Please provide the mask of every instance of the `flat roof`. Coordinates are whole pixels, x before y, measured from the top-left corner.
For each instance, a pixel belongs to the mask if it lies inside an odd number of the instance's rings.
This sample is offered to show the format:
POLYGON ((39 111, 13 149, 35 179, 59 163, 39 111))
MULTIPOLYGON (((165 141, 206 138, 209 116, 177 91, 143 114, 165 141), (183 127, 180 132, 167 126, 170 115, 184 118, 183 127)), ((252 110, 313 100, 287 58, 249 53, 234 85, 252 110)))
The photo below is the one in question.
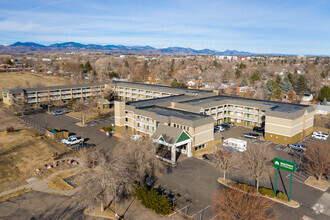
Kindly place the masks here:
POLYGON ((26 92, 32 92, 45 91, 69 89, 88 87, 98 86, 108 84, 104 82, 98 82, 96 83, 81 84, 63 85, 54 86, 38 87, 27 88, 15 89, 8 89, 8 92, 12 94, 26 92))
POLYGON ((211 117, 208 115, 204 115, 190 112, 174 109, 164 107, 154 106, 150 106, 148 107, 139 108, 139 109, 144 110, 155 113, 157 115, 165 117, 175 117, 184 119, 189 120, 197 120, 211 117))
POLYGON ((126 102, 126 105, 130 105, 133 106, 137 108, 145 107, 155 105, 161 103, 177 101, 190 98, 192 96, 188 96, 183 94, 178 94, 180 95, 176 95, 170 96, 157 98, 144 100, 136 101, 132 101, 126 102))
POLYGON ((115 81, 114 81, 109 84, 118 84, 118 86, 124 86, 126 85, 130 87, 135 86, 137 87, 135 88, 142 88, 146 89, 150 88, 150 90, 164 90, 171 93, 180 93, 178 94, 187 93, 195 93, 202 94, 209 93, 213 93, 213 91, 205 90, 193 89, 183 88, 179 88, 173 87, 157 84, 148 84, 131 82, 115 81))
MULTIPOLYGON (((200 106, 206 108, 212 107, 217 104, 215 103, 217 102, 229 100, 234 100, 241 101, 258 104, 263 106, 271 111, 281 112, 286 113, 292 113, 305 109, 309 108, 311 106, 305 105, 297 104, 281 102, 262 100, 246 98, 230 96, 218 95, 219 96, 214 96, 197 99, 179 102, 184 104, 196 106, 200 106), (212 106, 209 105, 212 103, 212 106)), ((227 103, 230 104, 232 103, 227 103)), ((244 105, 246 104, 241 104, 244 105)))

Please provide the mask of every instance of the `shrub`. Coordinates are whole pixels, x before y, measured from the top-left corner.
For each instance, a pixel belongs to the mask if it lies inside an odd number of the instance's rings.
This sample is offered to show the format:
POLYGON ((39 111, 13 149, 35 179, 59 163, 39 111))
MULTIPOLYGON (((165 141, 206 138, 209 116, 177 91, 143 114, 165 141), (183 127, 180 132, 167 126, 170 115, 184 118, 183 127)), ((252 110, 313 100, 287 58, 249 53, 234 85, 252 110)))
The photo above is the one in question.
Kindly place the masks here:
POLYGON ((265 188, 261 188, 263 187, 259 188, 259 192, 263 195, 267 195, 271 197, 274 197, 274 193, 275 194, 273 190, 265 188))
POLYGON ((168 196, 167 196, 163 194, 159 194, 154 188, 150 188, 150 190, 145 184, 143 187, 139 187, 134 194, 136 197, 141 203, 143 205, 147 208, 151 209, 152 210, 156 213, 158 214, 167 215, 173 212, 173 208, 172 204, 169 200, 168 196))
POLYGON ((282 199, 283 200, 288 201, 288 197, 285 193, 279 192, 278 192, 276 196, 278 199, 282 199))
POLYGON ((11 126, 6 128, 7 133, 10 133, 15 131, 14 127, 11 126))
POLYGON ((109 127, 102 127, 102 130, 106 132, 111 132, 112 130, 112 126, 107 126, 109 127))

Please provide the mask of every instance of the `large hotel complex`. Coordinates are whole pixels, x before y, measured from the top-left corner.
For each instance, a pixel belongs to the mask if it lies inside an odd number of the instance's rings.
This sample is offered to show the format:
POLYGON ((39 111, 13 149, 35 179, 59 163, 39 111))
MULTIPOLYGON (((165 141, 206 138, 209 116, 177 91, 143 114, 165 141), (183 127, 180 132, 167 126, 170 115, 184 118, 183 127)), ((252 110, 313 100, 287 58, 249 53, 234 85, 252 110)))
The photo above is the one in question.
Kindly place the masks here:
POLYGON ((116 133, 123 133, 129 130, 134 134, 148 135, 160 144, 168 146, 192 157, 197 152, 212 147, 221 142, 222 137, 220 132, 214 132, 214 125, 228 122, 232 122, 239 126, 250 127, 257 126, 265 128, 265 140, 283 144, 295 143, 313 132, 314 110, 312 106, 235 97, 220 95, 212 91, 174 88, 160 85, 123 82, 114 82, 98 83, 19 89, 3 89, 3 104, 14 105, 18 102, 30 105, 37 105, 44 102, 51 101, 64 102, 72 98, 80 99, 95 96, 99 96, 103 93, 113 91, 115 99, 115 127, 116 133))

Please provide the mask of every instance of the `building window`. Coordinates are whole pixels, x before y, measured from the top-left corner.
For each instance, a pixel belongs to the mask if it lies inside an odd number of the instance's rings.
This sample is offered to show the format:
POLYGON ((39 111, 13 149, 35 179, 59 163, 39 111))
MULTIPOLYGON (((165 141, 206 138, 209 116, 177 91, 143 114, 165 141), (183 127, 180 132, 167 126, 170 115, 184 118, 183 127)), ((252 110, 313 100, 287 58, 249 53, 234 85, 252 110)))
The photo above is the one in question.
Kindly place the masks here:
POLYGON ((198 151, 205 148, 207 146, 204 144, 200 145, 195 147, 195 151, 198 151))

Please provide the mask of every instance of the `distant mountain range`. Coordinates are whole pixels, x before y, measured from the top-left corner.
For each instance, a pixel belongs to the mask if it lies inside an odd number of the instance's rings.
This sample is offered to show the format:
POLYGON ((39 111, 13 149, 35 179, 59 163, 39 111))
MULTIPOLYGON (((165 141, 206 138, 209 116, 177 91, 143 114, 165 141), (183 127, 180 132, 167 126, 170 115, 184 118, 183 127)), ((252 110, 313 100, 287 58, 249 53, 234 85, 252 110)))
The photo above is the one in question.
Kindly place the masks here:
MULTIPOLYGON (((237 55, 241 56, 254 55, 258 55, 254 53, 233 50, 227 50, 222 52, 220 51, 208 49, 196 50, 191 48, 179 47, 156 48, 149 46, 135 46, 113 45, 106 45, 84 44, 73 42, 57 43, 47 46, 32 42, 17 42, 8 46, 0 45, 0 53, 26 52, 41 51, 86 51, 97 50, 115 54, 142 54, 149 55, 153 54, 176 55, 237 55)), ((285 55, 283 54, 257 54, 260 55, 285 55)))

